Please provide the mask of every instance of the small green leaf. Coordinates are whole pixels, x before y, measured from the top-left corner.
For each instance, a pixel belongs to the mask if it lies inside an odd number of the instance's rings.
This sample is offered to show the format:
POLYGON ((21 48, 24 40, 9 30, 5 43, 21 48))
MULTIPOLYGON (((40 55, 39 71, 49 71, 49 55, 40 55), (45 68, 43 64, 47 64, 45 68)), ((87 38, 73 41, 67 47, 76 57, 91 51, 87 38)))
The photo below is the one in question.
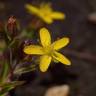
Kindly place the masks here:
POLYGON ((23 31, 23 34, 25 34, 23 35, 25 38, 31 39, 33 37, 34 34, 34 32, 30 30, 27 31, 27 30, 25 30, 23 31), (25 36, 24 35, 25 35, 25 36))
POLYGON ((36 66, 35 65, 31 65, 31 66, 21 68, 17 68, 14 72, 14 74, 21 74, 25 73, 30 72, 36 69, 36 66))
POLYGON ((19 86, 17 85, 21 85, 25 82, 23 81, 15 81, 11 82, 3 83, 0 85, 1 88, 14 87, 19 86))
POLYGON ((7 87, 3 88, 0 92, 0 96, 6 96, 4 95, 15 87, 7 87))
POLYGON ((0 76, 0 83, 6 81, 7 76, 8 78, 9 70, 9 66, 7 62, 5 62, 2 66, 2 70, 0 76))
POLYGON ((15 87, 20 85, 24 83, 24 81, 12 81, 14 82, 5 83, 0 85, 0 88, 2 88, 0 92, 0 96, 2 96, 6 93, 15 88, 15 87))

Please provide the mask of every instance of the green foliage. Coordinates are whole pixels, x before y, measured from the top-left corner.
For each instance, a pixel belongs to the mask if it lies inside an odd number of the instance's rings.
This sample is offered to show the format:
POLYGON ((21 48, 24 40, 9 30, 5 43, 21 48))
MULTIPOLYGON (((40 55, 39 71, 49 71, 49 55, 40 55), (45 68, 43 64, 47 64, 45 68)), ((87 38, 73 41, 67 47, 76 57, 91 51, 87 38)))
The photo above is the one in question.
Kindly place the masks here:
POLYGON ((3 84, 1 83, 6 81, 6 78, 8 78, 9 70, 9 65, 6 60, 5 62, 2 66, 0 77, 0 84, 3 84))
POLYGON ((18 75, 22 74, 32 71, 34 71, 36 69, 35 66, 36 65, 31 65, 27 67, 16 68, 14 71, 14 74, 20 74, 18 75))
POLYGON ((15 17, 11 16, 8 21, 5 25, 6 26, 1 28, 3 29, 0 29, 0 96, 6 96, 10 90, 14 89, 15 87, 20 85, 25 83, 23 82, 25 81, 18 81, 18 78, 20 75, 25 73, 28 72, 35 70, 37 68, 35 68, 36 66, 32 64, 32 63, 27 66, 23 66, 23 63, 28 61, 30 59, 29 56, 26 60, 24 59, 28 56, 23 54, 25 53, 21 53, 21 58, 19 55, 19 51, 20 53, 24 45, 23 43, 23 45, 21 44, 27 40, 32 39, 34 37, 34 33, 33 28, 28 29, 30 28, 23 29, 23 31, 21 31, 20 26, 15 17), (13 78, 16 77, 17 77, 17 78, 13 78))
POLYGON ((25 82, 23 81, 15 81, 11 82, 2 84, 0 84, 1 91, 0 92, 0 96, 3 96, 4 95, 11 90, 17 86, 23 84, 25 82))

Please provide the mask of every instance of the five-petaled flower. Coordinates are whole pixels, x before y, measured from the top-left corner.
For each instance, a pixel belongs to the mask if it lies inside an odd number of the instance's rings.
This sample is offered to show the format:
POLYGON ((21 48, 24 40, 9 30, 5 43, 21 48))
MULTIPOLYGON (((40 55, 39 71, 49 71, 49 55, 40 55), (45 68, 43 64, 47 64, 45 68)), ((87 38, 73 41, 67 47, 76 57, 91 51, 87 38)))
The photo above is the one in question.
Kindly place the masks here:
POLYGON ((29 12, 29 13, 33 14, 37 16, 41 19, 46 23, 49 24, 53 23, 54 20, 63 20, 65 18, 65 14, 61 12, 56 11, 52 11, 54 10, 51 8, 51 4, 50 3, 44 4, 46 3, 41 3, 40 7, 36 7, 32 5, 28 4, 26 4, 25 8, 26 6, 26 8, 29 12))
POLYGON ((40 38, 42 46, 37 45, 33 45, 25 46, 24 51, 27 55, 28 54, 41 55, 40 60, 40 70, 43 72, 45 72, 48 68, 51 62, 52 59, 54 62, 54 59, 66 65, 70 65, 71 64, 70 60, 68 60, 65 56, 58 52, 57 51, 62 48, 66 46, 69 42, 69 38, 65 37, 56 41, 55 42, 51 44, 51 37, 49 31, 45 28, 41 28, 40 31, 40 38))

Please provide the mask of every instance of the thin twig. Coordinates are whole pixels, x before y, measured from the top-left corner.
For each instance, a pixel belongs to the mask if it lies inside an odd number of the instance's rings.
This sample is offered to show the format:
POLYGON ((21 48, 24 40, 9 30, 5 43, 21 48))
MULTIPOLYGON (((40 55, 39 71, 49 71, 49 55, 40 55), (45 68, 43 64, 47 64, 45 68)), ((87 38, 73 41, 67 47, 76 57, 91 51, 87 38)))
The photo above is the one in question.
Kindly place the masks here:
POLYGON ((12 60, 13 62, 12 57, 12 50, 13 49, 9 48, 10 56, 10 63, 9 61, 10 73, 11 73, 10 76, 11 74, 10 79, 13 77, 13 73, 12 62, 13 64, 12 60))

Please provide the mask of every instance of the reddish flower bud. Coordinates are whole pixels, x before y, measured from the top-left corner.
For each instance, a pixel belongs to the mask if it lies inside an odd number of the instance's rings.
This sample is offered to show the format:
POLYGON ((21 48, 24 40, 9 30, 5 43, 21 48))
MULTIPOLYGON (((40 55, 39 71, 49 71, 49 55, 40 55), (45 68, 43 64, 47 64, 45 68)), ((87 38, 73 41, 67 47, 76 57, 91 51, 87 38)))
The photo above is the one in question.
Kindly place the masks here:
POLYGON ((8 20, 7 25, 7 29, 8 33, 12 39, 13 38, 17 35, 18 32, 17 27, 17 21, 15 17, 13 16, 11 16, 8 20))

